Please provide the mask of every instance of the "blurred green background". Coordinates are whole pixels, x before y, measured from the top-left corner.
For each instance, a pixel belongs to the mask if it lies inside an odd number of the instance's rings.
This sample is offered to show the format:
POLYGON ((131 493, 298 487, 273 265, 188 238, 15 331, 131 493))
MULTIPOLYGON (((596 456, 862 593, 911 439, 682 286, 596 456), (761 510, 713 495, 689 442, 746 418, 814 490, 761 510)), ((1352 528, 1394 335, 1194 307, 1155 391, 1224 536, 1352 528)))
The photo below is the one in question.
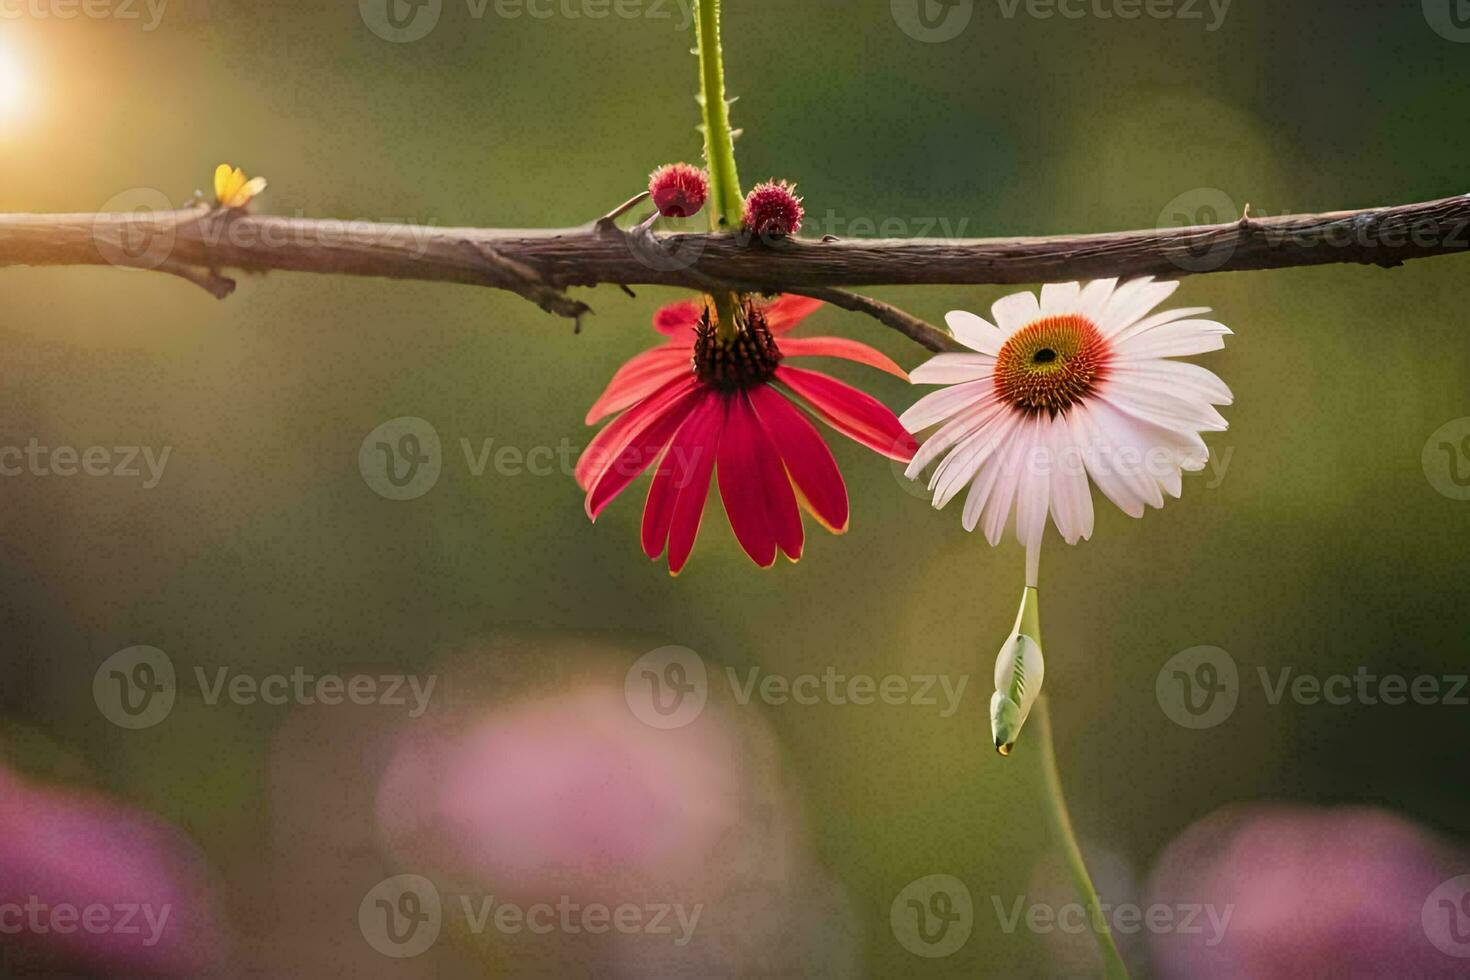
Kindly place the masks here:
MULTIPOLYGON (((116 795, 183 827, 227 881, 271 850, 268 748, 288 709, 183 704, 164 725, 133 733, 110 726, 92 701, 92 673, 114 650, 150 643, 181 668, 324 672, 367 663, 417 671, 511 631, 552 647, 590 632, 634 657, 664 643, 692 647, 716 670, 972 675, 961 710, 948 719, 923 706, 751 706, 775 732, 789 791, 801 800, 805 842, 850 902, 852 960, 870 975, 1022 975, 1055 970, 1041 937, 1003 934, 987 896, 1022 894, 1050 844, 1030 771, 988 746, 989 671, 1019 598, 1022 553, 962 533, 957 505, 936 514, 883 459, 833 437, 854 504, 851 532, 836 539, 809 525, 805 560, 759 572, 712 508, 690 567, 677 581, 638 553, 639 489, 591 526, 570 476, 472 474, 459 440, 520 448, 586 444, 582 415, 618 364, 656 341, 648 321, 674 290, 578 291, 597 310, 581 335, 514 296, 466 287, 282 274, 247 278, 225 303, 173 278, 98 268, 0 269, 0 444, 173 447, 162 481, 22 475, 0 479, 0 616, 4 626, 3 751, 22 770, 116 795), (960 877, 977 897, 975 935, 947 960, 919 961, 889 931, 889 902, 909 881, 936 872, 960 877), (444 442, 443 476, 420 500, 383 500, 358 472, 358 446, 373 428, 400 415, 428 419, 444 442)), ((1451 836, 1470 833, 1466 707, 1268 704, 1255 672, 1463 674, 1470 504, 1435 492, 1420 463, 1430 433, 1470 411, 1465 304, 1470 260, 1451 256, 1391 270, 1351 266, 1187 278, 1174 303, 1209 307, 1236 332, 1225 351, 1200 359, 1235 389, 1229 430, 1208 440, 1225 468, 1186 478, 1184 498, 1136 523, 1099 500, 1095 540, 1070 549, 1051 536, 1042 558, 1048 682, 1063 776, 1080 837, 1140 878, 1173 835, 1225 802, 1267 799, 1381 804, 1451 836), (1243 676, 1239 708, 1224 725, 1189 732, 1159 709, 1154 678, 1172 654, 1205 643, 1230 651, 1243 676)), ((1039 19, 982 1, 958 38, 925 44, 900 30, 887 0, 727 2, 726 53, 743 180, 798 180, 816 234, 860 235, 863 221, 974 237, 1116 230, 1236 216, 1195 212, 1226 199, 1263 215, 1404 203, 1466 191, 1465 75, 1470 49, 1431 30, 1417 3, 1235 1, 1218 31, 1199 20, 1039 19)), ((438 28, 416 43, 387 43, 367 28, 354 3, 173 2, 160 22, 22 17, 0 23, 34 85, 30 103, 0 130, 0 212, 91 211, 130 188, 154 188, 181 202, 225 159, 271 179, 257 212, 502 228, 584 223, 632 194, 657 163, 698 157, 692 34, 673 0, 638 17, 504 17, 447 0, 438 28)), ((935 322, 953 307, 984 311, 1004 289, 957 287, 874 291, 935 322)), ((806 332, 859 337, 913 368, 925 352, 863 317, 823 310, 806 332)), ((831 369, 901 411, 916 395, 895 378, 844 364, 831 369)))

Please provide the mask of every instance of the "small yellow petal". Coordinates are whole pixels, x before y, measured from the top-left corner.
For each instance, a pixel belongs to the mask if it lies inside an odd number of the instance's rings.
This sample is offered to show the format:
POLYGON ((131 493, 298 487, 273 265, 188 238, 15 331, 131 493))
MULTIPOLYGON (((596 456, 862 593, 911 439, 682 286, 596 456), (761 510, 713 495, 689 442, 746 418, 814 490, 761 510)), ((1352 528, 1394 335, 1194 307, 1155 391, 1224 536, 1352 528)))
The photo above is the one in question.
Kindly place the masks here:
POLYGON ((219 165, 215 171, 214 180, 214 187, 217 198, 222 204, 225 198, 228 183, 233 168, 229 164, 225 163, 219 165))
POLYGON ((262 177, 256 177, 248 181, 237 194, 239 201, 235 206, 243 206, 266 189, 268 181, 262 177))

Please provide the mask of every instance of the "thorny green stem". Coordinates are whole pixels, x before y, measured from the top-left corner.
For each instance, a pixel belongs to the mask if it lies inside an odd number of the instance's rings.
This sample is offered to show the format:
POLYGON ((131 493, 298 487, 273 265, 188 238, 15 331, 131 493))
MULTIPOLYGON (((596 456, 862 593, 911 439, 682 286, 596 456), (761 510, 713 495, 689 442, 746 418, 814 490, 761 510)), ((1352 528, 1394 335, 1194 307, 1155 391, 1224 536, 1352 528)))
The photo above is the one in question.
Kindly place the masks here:
MULTIPOLYGON (((720 0, 698 0, 697 33, 700 74, 700 90, 698 99, 701 109, 705 156, 710 179, 710 225, 713 232, 740 230, 743 201, 738 175, 726 96, 720 30, 720 0)), ((735 311, 738 304, 735 295, 718 291, 714 296, 720 338, 730 339, 737 328, 735 311)))

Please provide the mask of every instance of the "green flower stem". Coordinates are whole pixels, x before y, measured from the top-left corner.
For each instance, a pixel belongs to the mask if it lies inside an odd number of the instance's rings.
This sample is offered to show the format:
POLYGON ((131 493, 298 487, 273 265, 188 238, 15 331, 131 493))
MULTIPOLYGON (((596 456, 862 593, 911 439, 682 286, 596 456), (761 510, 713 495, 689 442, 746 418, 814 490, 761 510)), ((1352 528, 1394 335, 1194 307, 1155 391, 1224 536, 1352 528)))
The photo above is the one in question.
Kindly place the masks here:
MULTIPOLYGON (((720 0, 698 0, 697 33, 700 80, 699 102, 701 109, 705 156, 710 179, 710 227, 713 232, 740 231, 743 205, 726 96, 720 28, 720 0)), ((738 299, 730 293, 717 291, 714 297, 720 337, 732 339, 737 328, 735 317, 738 299)))
POLYGON ((1046 791, 1047 811, 1054 834, 1060 843, 1078 895, 1091 915, 1094 933, 1104 962, 1104 976, 1110 980, 1128 980, 1129 975, 1116 946, 1108 924, 1100 912, 1098 894, 1089 875, 1069 817, 1056 760, 1046 695, 1042 694, 1034 708, 1041 753, 1041 769, 1046 791))
POLYGON ((720 0, 698 0, 697 36, 700 71, 700 93, 698 99, 701 108, 706 160, 711 183, 710 222, 712 232, 740 230, 743 202, 735 156, 726 95, 720 29, 720 0))

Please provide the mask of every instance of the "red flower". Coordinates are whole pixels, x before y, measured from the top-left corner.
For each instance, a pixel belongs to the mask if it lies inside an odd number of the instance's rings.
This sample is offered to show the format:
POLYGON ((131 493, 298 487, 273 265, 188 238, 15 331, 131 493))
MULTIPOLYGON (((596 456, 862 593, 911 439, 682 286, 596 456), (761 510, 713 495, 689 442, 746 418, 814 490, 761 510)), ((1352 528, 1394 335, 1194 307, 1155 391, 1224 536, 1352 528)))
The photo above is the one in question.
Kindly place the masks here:
POLYGON ((796 399, 834 429, 889 458, 909 461, 918 446, 889 409, 868 395, 830 376, 782 363, 786 357, 826 356, 854 360, 906 379, 906 374, 886 356, 862 343, 833 337, 789 338, 783 337, 822 303, 795 296, 783 296, 768 304, 747 300, 742 308, 747 325, 730 342, 719 338, 707 300, 679 302, 659 310, 653 323, 670 340, 624 363, 586 416, 589 426, 618 411, 623 413, 596 435, 579 459, 575 475, 587 494, 586 511, 593 520, 642 472, 657 462, 642 522, 642 550, 655 560, 667 549, 670 572, 677 575, 686 563, 698 532, 712 476, 716 474, 725 510, 741 547, 762 568, 773 565, 778 550, 794 561, 800 558, 804 539, 800 508, 836 534, 847 530, 849 514, 845 484, 829 448, 796 399))

